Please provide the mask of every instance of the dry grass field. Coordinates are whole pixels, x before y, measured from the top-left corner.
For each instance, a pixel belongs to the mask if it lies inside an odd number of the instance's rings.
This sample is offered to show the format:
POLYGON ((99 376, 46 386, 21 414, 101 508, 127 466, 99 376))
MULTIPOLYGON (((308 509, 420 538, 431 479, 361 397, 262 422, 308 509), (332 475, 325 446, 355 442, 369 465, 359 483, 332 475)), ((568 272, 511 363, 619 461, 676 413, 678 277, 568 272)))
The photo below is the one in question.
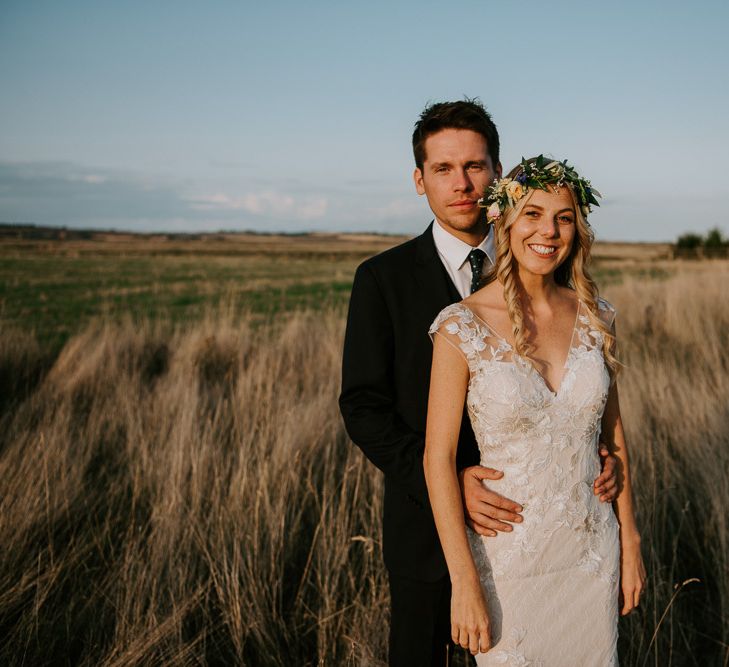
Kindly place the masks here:
MULTIPOLYGON (((336 404, 346 299, 354 267, 362 258, 399 240, 395 238, 270 237, 173 240, 112 237, 81 240, 2 240, 0 253, 0 665, 230 665, 297 666, 384 665, 388 599, 380 556, 381 478, 345 436, 336 404)), ((622 409, 631 447, 649 587, 641 610, 620 622, 621 665, 729 665, 729 347, 729 261, 678 262, 656 245, 621 249, 598 248, 596 273, 617 310, 624 372, 620 380, 622 409)))

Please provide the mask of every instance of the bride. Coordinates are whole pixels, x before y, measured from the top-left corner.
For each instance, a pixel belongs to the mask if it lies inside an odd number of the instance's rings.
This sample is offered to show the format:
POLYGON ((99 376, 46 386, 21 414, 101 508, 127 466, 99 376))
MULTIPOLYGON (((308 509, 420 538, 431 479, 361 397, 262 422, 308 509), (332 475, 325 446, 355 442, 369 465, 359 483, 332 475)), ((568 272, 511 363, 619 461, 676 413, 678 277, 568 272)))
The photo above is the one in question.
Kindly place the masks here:
POLYGON ((452 584, 451 623, 453 641, 477 656, 477 665, 616 666, 617 618, 637 606, 646 580, 633 508, 628 455, 620 414, 616 377, 614 309, 600 297, 587 269, 593 235, 585 218, 599 195, 569 164, 540 157, 525 160, 489 189, 481 202, 495 228, 496 263, 484 286, 469 297, 442 310, 430 329, 434 345, 424 463, 429 495, 452 584), (523 522, 495 538, 480 537, 465 526, 455 465, 457 438, 465 402, 479 446, 482 464, 504 470, 504 477, 489 486, 523 505, 523 522), (619 462, 621 489, 613 506, 599 503, 590 486, 599 469, 598 442, 601 433, 619 462))

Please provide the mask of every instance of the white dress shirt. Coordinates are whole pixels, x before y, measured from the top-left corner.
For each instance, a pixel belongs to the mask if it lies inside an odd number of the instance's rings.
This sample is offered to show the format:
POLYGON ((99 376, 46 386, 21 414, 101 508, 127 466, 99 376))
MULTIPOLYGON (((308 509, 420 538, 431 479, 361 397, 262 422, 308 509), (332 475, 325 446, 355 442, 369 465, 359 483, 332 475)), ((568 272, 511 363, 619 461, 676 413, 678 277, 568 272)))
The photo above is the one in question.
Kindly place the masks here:
MULTIPOLYGON (((438 254, 450 277, 462 298, 466 298, 470 293, 470 289, 472 278, 472 272, 467 258, 473 247, 454 236, 440 225, 437 219, 433 223, 433 237, 438 254)), ((493 230, 491 224, 485 239, 476 247, 486 253, 487 259, 484 260, 484 271, 487 267, 486 260, 493 264, 495 252, 493 241, 493 230)))

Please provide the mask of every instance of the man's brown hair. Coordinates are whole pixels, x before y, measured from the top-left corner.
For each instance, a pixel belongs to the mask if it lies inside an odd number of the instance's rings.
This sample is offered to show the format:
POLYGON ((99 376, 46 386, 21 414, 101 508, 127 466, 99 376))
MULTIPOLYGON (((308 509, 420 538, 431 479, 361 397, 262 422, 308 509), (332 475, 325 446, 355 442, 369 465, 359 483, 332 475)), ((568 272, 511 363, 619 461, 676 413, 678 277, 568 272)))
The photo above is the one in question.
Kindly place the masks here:
POLYGON ((499 137, 497 129, 490 115, 478 99, 466 98, 462 101, 433 103, 426 106, 415 125, 412 140, 413 150, 416 166, 422 170, 425 159, 425 142, 428 137, 444 129, 464 129, 471 130, 480 134, 486 139, 488 152, 494 168, 499 162, 499 137))

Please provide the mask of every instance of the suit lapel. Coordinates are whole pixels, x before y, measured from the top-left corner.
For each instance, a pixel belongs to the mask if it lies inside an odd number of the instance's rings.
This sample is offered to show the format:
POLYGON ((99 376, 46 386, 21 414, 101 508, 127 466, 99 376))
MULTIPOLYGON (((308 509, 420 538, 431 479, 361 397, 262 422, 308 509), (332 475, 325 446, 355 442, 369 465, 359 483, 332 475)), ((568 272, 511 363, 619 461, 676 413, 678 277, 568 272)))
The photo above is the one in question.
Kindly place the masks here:
POLYGON ((428 303, 432 304, 436 313, 448 305, 461 300, 461 296, 449 276, 437 252, 432 232, 432 222, 425 231, 417 240, 416 270, 415 275, 424 296, 428 303))

